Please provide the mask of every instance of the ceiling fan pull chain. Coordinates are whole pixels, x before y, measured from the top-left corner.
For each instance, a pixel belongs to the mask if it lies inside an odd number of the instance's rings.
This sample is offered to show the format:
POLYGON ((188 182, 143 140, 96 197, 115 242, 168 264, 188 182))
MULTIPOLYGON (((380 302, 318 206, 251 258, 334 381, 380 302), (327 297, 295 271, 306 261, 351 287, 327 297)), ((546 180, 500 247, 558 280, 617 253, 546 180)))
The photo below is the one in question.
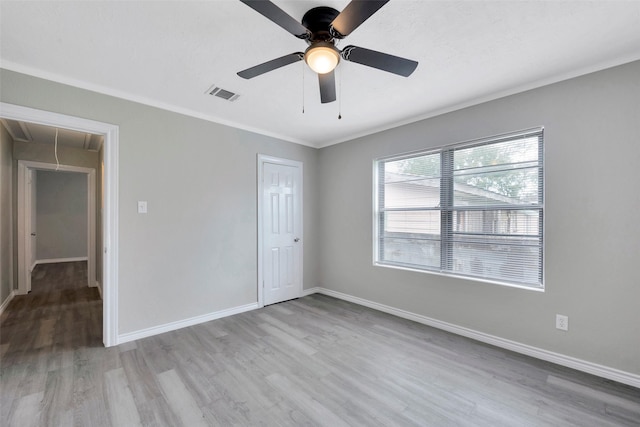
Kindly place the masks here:
POLYGON ((338 119, 340 120, 342 119, 341 112, 342 91, 342 66, 338 71, 338 100, 339 110, 338 119))
POLYGON ((302 72, 302 114, 306 113, 305 112, 305 69, 304 62, 301 62, 302 66, 301 68, 302 72))

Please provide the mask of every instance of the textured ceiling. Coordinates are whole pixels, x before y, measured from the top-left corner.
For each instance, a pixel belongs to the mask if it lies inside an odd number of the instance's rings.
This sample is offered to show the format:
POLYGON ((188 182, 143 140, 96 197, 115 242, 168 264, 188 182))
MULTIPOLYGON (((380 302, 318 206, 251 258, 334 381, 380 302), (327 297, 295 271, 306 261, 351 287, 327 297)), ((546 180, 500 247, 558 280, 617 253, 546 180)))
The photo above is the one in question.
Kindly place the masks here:
MULTIPOLYGON (((129 99, 307 145, 321 147, 497 97, 631 61, 640 59, 640 1, 418 1, 392 0, 341 43, 369 48, 419 61, 418 69, 408 79, 343 60, 336 71, 339 102, 320 104, 317 77, 300 62, 249 80, 240 79, 235 72, 286 54, 304 50, 307 45, 238 1, 110 1, 49 2, 4 1, 0 2, 1 67, 129 99), (241 95, 232 103, 204 93, 213 84, 241 95)), ((298 20, 307 9, 322 5, 342 10, 349 1, 274 1, 277 5, 298 20)))

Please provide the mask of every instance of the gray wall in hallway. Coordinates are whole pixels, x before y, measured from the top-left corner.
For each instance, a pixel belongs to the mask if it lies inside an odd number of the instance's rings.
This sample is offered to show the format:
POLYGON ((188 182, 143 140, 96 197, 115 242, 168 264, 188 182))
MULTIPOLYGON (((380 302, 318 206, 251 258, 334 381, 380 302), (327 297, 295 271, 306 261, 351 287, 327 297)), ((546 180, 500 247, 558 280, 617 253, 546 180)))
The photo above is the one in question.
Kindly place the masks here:
POLYGON ((36 259, 39 261, 43 260, 87 257, 88 228, 88 200, 87 175, 83 173, 77 173, 49 171, 36 171, 36 259))
POLYGON ((0 124, 0 304, 4 303, 15 286, 14 271, 14 242, 13 223, 14 213, 13 190, 13 140, 10 135, 2 124, 0 124))

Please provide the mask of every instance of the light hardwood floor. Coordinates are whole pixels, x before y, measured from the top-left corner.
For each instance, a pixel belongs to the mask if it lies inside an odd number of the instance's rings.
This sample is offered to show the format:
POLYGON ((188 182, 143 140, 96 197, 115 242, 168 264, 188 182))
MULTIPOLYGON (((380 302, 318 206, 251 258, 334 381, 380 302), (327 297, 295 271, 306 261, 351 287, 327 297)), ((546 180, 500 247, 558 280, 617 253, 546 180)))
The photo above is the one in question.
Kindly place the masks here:
POLYGON ((106 349, 101 344, 101 302, 96 289, 83 287, 86 268, 84 262, 37 266, 31 295, 15 297, 1 318, 0 332, 1 369, 0 416, 1 426, 208 426, 212 425, 287 426, 315 425, 336 426, 640 426, 640 390, 523 356, 326 296, 315 295, 106 349))

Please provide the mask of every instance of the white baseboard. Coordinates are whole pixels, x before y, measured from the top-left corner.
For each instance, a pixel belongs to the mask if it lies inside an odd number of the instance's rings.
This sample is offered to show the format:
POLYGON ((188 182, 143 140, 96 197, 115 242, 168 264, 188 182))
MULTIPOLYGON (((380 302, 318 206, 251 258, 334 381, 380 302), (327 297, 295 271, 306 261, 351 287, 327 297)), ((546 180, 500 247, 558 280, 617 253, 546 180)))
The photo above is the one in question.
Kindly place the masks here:
POLYGON ((39 264, 58 263, 68 262, 87 261, 88 257, 84 256, 86 257, 81 257, 61 258, 45 259, 37 260, 35 261, 33 267, 32 265, 32 269, 37 265, 39 264))
POLYGON ((318 293, 330 296, 357 304, 446 331, 505 349, 591 374, 635 387, 640 388, 640 375, 635 374, 557 353, 499 337, 424 316, 368 300, 321 287, 316 287, 303 290, 303 296, 318 293))
POLYGON ((0 315, 2 315, 2 314, 5 310, 16 294, 16 290, 12 290, 8 296, 0 305, 0 315))
POLYGON ((302 295, 303 297, 306 296, 316 293, 322 293, 323 288, 319 287, 312 287, 314 288, 304 289, 303 290, 302 295))
POLYGON ((257 302, 256 302, 203 315, 148 328, 142 330, 121 334, 118 336, 116 345, 156 335, 194 325, 241 313, 259 308, 257 302))
POLYGON ((100 295, 100 298, 103 299, 102 289, 101 285, 99 281, 95 281, 90 287, 97 287, 100 295))

